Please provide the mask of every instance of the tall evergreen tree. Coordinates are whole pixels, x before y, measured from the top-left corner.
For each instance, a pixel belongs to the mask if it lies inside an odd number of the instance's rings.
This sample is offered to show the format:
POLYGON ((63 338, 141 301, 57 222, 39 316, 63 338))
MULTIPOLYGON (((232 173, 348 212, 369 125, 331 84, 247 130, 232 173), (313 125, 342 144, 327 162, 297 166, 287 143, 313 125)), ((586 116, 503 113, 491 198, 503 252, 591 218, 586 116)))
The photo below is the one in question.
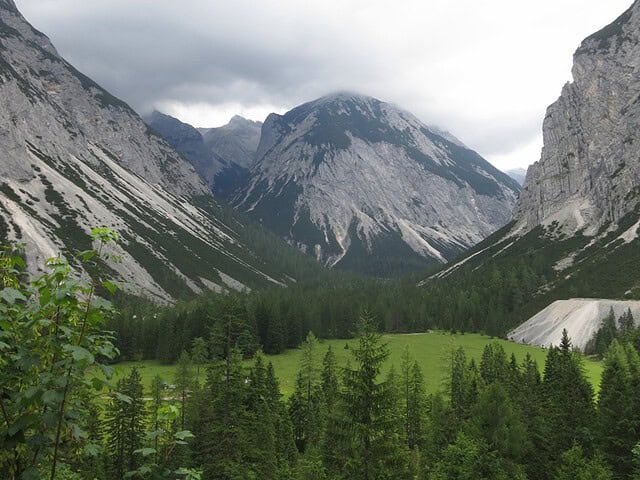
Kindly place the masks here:
POLYGON ((307 446, 318 447, 320 442, 322 423, 321 413, 322 389, 317 354, 317 340, 314 333, 310 332, 302 346, 302 353, 300 365, 296 380, 295 389, 289 403, 289 408, 294 430, 295 439, 299 450, 303 452, 307 446))
POLYGON ((336 357, 330 345, 323 359, 321 375, 321 384, 324 403, 327 411, 331 411, 333 408, 337 400, 339 387, 338 378, 338 369, 336 357))
POLYGON ((179 357, 174 380, 180 403, 180 430, 185 430, 185 417, 187 409, 187 399, 191 390, 192 390, 194 381, 191 359, 187 351, 182 351, 179 357))
POLYGON ((200 367, 204 364, 208 362, 209 357, 207 345, 205 340, 201 337, 196 337, 193 341, 191 347, 191 359, 193 364, 196 365, 196 378, 199 378, 200 374, 200 367))
POLYGON ((203 469, 203 479, 234 480, 241 478, 250 478, 251 470, 246 461, 251 445, 248 432, 251 427, 249 414, 246 407, 247 391, 246 381, 247 375, 242 365, 242 357, 239 350, 232 348, 224 361, 220 361, 210 367, 206 381, 198 400, 197 416, 199 421, 192 426, 195 437, 193 444, 193 455, 195 463, 203 469))
POLYGON ((590 426, 595 416, 595 411, 593 401, 593 389, 585 375, 580 354, 572 350, 568 333, 564 329, 561 343, 559 348, 552 347, 549 351, 547 356, 542 387, 542 396, 545 407, 545 424, 547 438, 544 455, 548 455, 550 462, 556 466, 560 460, 560 454, 570 448, 575 442, 585 445, 589 443, 591 438, 590 426))
POLYGON ((410 449, 414 448, 421 442, 422 438, 424 417, 425 401, 424 379, 420 368, 417 362, 412 357, 407 346, 406 346, 401 359, 401 374, 403 401, 402 409, 403 413, 404 433, 404 438, 407 445, 410 449))
POLYGON ((480 365, 480 374, 484 382, 487 384, 498 382, 505 384, 509 383, 510 371, 509 366, 504 348, 497 342, 491 342, 485 346, 482 355, 480 365))
POLYGON ((631 379, 626 352, 617 340, 613 340, 605 358, 605 367, 603 372, 599 391, 597 425, 598 442, 605 459, 612 468, 615 480, 627 479, 633 471, 632 450, 637 440, 637 420, 633 414, 633 397, 639 393, 631 390, 631 379))
POLYGON ((113 394, 105 412, 105 425, 106 423, 108 470, 111 479, 118 480, 123 479, 126 472, 133 471, 138 467, 139 459, 135 452, 142 447, 145 430, 145 404, 143 398, 143 389, 138 369, 133 367, 128 377, 118 381, 116 387, 117 392, 113 394))
POLYGON ((351 434, 351 449, 345 452, 345 473, 349 478, 367 480, 403 477, 402 473, 406 468, 401 448, 401 439, 393 434, 398 428, 393 410, 394 403, 393 392, 387 383, 378 380, 382 365, 388 356, 388 350, 385 344, 381 343, 381 337, 374 330, 372 317, 367 314, 362 314, 357 347, 351 350, 356 368, 346 367, 344 375, 344 388, 342 405, 348 430, 351 434))

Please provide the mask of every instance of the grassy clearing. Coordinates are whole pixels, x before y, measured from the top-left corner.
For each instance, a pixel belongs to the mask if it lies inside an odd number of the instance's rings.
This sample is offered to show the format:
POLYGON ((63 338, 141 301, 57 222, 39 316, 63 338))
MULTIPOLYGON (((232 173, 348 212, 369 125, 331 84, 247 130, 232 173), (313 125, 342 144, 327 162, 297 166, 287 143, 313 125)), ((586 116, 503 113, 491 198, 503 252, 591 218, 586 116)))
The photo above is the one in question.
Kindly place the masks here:
MULTIPOLYGON (((491 341, 498 341, 504 348, 509 357, 513 352, 520 363, 528 352, 537 362, 542 372, 546 356, 546 349, 524 345, 476 334, 452 334, 441 332, 428 333, 399 335, 384 335, 383 338, 390 350, 390 356, 385 366, 385 373, 393 364, 399 369, 403 350, 407 345, 422 369, 425 377, 427 392, 433 393, 444 389, 449 368, 450 354, 453 348, 463 347, 469 358, 474 358, 479 362, 484 346, 491 341)), ((276 355, 267 355, 267 360, 272 362, 279 380, 282 392, 286 397, 292 393, 296 375, 299 367, 301 352, 298 348, 276 355)), ((132 366, 136 366, 140 369, 145 387, 149 387, 154 376, 159 375, 165 381, 173 383, 175 375, 175 365, 162 365, 153 361, 143 361, 141 362, 124 362, 116 365, 116 376, 127 373, 132 366)), ((351 358, 350 349, 357 344, 357 340, 321 340, 318 357, 320 362, 330 344, 331 345, 341 366, 345 365, 347 360, 351 358)), ((600 361, 585 359, 584 365, 587 376, 597 391, 603 367, 600 361)), ((203 365, 200 369, 199 380, 204 381, 207 369, 203 365)))

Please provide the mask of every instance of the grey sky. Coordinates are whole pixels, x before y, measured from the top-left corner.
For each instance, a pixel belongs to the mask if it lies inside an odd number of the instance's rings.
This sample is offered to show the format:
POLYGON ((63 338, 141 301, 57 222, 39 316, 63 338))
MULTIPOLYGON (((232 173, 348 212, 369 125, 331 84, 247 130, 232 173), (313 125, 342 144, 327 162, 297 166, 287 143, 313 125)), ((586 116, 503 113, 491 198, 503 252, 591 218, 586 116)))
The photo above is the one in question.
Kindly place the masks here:
POLYGON ((143 114, 156 108, 197 126, 208 127, 224 124, 235 113, 260 121, 271 111, 279 112, 332 91, 345 89, 371 95, 409 110, 425 122, 449 130, 500 168, 524 166, 538 160, 542 142, 541 127, 546 107, 557 98, 564 83, 570 79, 572 55, 582 39, 612 21, 630 5, 632 0, 540 0, 536 2, 517 0, 155 0, 15 0, 27 20, 50 37, 59 50, 71 63, 143 114))

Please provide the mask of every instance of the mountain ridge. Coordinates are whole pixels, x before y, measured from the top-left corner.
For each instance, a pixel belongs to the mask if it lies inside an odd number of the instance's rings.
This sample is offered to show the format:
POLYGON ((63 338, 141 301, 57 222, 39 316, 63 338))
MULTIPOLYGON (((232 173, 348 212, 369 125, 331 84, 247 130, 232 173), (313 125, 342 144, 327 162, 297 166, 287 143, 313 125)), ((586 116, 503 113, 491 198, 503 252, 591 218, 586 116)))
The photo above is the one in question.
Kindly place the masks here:
POLYGON ((270 114, 265 121, 249 183, 234 196, 232 204, 260 221, 294 245, 314 256, 324 265, 355 263, 363 265, 366 257, 374 259, 385 250, 401 252, 396 258, 409 257, 417 269, 431 263, 444 262, 504 224, 510 219, 510 208, 519 189, 516 182, 492 166, 450 134, 433 131, 411 114, 392 105, 365 95, 339 92, 303 104, 282 115, 270 114), (450 212, 449 203, 460 209, 455 218, 439 218, 438 212, 450 212), (458 228, 452 234, 445 222, 458 228), (436 182, 431 188, 424 187, 427 181, 436 182), (359 252, 350 259, 349 250, 359 252), (378 239, 383 245, 376 246, 378 239))
POLYGON ((112 252, 122 257, 123 262, 100 266, 129 292, 150 297, 159 302, 168 302, 206 290, 224 291, 266 285, 284 285, 291 281, 284 268, 260 257, 242 240, 248 227, 224 212, 211 196, 208 187, 190 164, 149 128, 127 104, 115 97, 77 70, 59 55, 47 37, 33 28, 10 2, 0 3, 0 117, 0 149, 3 153, 0 163, 0 235, 2 239, 25 243, 27 264, 32 272, 37 274, 45 258, 62 254, 75 264, 76 252, 94 248, 89 233, 92 227, 107 226, 119 232, 122 241, 112 252))

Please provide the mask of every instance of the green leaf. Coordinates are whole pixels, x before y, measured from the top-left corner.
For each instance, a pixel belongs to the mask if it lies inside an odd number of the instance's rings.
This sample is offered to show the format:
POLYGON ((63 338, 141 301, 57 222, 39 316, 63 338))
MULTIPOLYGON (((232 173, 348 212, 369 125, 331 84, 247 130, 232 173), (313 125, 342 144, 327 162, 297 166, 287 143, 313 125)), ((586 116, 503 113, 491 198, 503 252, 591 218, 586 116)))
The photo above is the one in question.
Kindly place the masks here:
POLYGON ((146 457, 152 455, 156 453, 156 450, 153 448, 147 448, 149 447, 140 449, 134 451, 134 453, 139 454, 140 454, 144 457, 146 457))
POLYGON ((74 345, 69 346, 65 346, 65 350, 71 353, 72 357, 73 357, 74 361, 82 361, 84 360, 92 364, 95 360, 93 354, 83 347, 74 345))
POLYGON ((91 259, 98 254, 98 252, 94 250, 85 250, 87 251, 82 251, 77 253, 77 256, 83 260, 83 261, 87 261, 91 259))
MULTIPOLYGON (((106 379, 111 379, 114 373, 114 369, 112 366, 103 364, 101 364, 101 363, 97 365, 98 367, 102 372, 106 379)), ((103 352, 100 353, 104 354, 103 352)))
POLYGON ((27 299, 20 291, 15 289, 16 288, 8 287, 0 291, 0 298, 6 302, 11 305, 15 304, 15 302, 19 300, 22 301, 26 301, 27 299))
POLYGON ((89 443, 84 447, 83 451, 83 455, 87 457, 96 457, 100 454, 101 450, 99 445, 93 443, 89 443))
POLYGON ((174 434, 174 437, 179 440, 184 440, 188 438, 194 438, 194 436, 190 431, 186 430, 182 431, 179 431, 174 434))
POLYGON ((108 290, 111 294, 114 294, 118 289, 117 285, 109 281, 103 281, 102 284, 102 286, 108 290))
POLYGON ((63 396, 61 392, 54 390, 48 390, 43 393, 42 397, 42 401, 45 405, 52 406, 58 405, 62 400, 63 396))

